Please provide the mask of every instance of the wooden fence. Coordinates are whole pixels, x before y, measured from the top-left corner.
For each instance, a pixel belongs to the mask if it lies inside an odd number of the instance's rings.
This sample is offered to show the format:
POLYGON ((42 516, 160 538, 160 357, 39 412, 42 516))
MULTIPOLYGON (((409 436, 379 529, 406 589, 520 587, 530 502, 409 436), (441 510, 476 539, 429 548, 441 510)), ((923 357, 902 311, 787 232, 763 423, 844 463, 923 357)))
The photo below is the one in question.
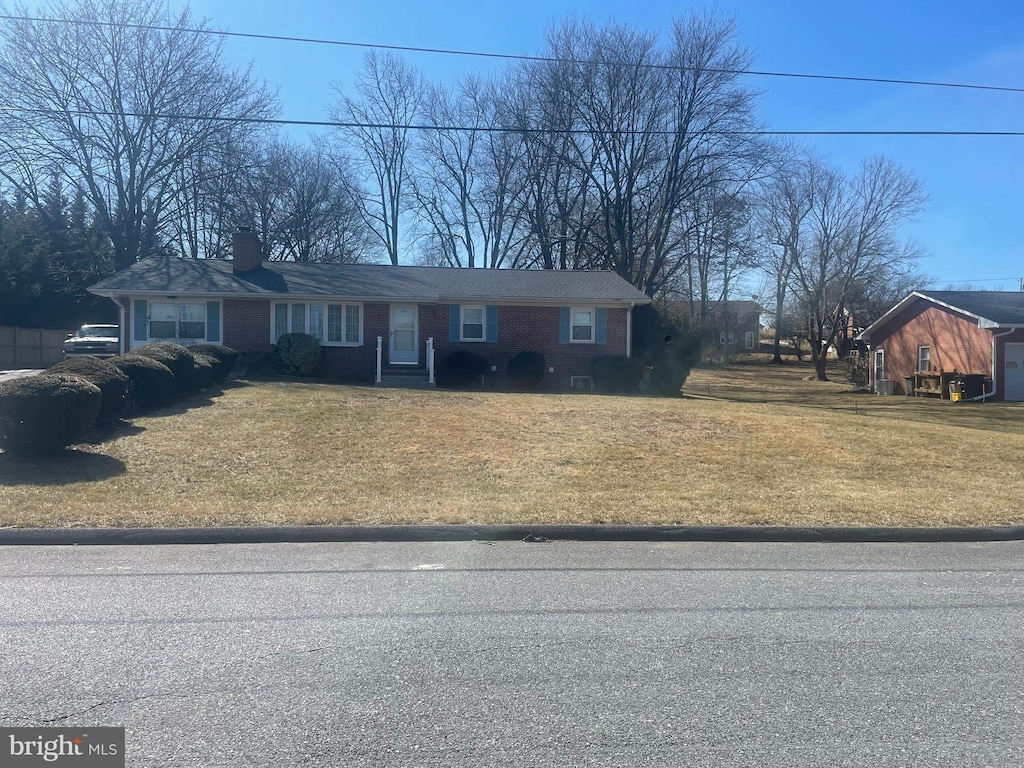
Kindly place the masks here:
POLYGON ((63 343, 71 332, 62 330, 30 329, 0 326, 0 370, 48 368, 61 360, 63 343))

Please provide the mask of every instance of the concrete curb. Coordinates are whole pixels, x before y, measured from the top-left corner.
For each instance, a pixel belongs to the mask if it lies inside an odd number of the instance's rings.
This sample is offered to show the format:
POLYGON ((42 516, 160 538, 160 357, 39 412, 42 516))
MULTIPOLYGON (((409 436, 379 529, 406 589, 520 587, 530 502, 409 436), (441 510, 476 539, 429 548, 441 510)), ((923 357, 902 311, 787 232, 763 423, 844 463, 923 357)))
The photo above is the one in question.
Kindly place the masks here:
POLYGON ((333 526, 170 528, 78 528, 58 529, 0 528, 0 546, 220 544, 257 543, 510 541, 540 542, 561 540, 590 541, 704 542, 809 542, 832 543, 907 542, 971 542, 1024 540, 1024 526, 911 528, 803 527, 755 527, 536 525, 394 525, 370 526, 333 526))

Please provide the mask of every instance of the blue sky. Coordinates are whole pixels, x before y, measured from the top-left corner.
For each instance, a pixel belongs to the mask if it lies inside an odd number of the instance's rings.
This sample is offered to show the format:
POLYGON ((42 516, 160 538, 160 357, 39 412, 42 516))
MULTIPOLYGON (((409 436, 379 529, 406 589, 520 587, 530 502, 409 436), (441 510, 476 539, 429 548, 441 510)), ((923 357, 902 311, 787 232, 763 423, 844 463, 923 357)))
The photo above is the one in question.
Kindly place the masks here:
MULTIPOLYGON (((753 51, 755 69, 1024 87, 1024 2, 1013 0, 954 2, 947 0, 864 0, 854 3, 789 0, 738 0, 711 5, 648 0, 640 3, 517 0, 513 3, 473 2, 314 2, 310 0, 195 0, 192 11, 223 30, 374 43, 514 53, 537 53, 542 49, 544 30, 566 16, 630 23, 649 31, 668 30, 673 16, 708 9, 737 21, 740 41, 753 51)), ((1024 137, 818 137, 805 140, 828 160, 853 172, 862 158, 884 153, 916 174, 930 199, 922 216, 905 230, 925 251, 920 267, 937 278, 937 286, 967 282, 990 289, 1017 290, 1024 273, 1023 193, 1024 137)), ((1024 130, 1024 94, 917 87, 749 77, 749 84, 762 92, 760 115, 770 128, 804 130, 1024 130)), ((252 62, 255 73, 280 91, 283 118, 323 120, 334 95, 332 84, 350 85, 364 55, 359 49, 228 38, 225 49, 232 63, 252 62)), ((466 72, 486 73, 503 65, 492 60, 409 53, 406 58, 434 82, 451 82, 466 72)))

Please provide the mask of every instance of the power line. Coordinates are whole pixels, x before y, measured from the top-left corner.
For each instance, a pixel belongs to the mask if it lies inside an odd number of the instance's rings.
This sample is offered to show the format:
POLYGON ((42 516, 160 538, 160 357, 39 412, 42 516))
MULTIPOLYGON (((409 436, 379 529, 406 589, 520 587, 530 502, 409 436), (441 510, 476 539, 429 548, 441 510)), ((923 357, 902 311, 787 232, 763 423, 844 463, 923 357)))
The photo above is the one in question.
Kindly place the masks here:
MULTIPOLYGON (((577 59, 477 51, 383 44, 255 33, 222 31, 202 28, 189 28, 153 25, 23 16, 0 14, 0 20, 36 22, 83 26, 95 26, 148 31, 173 31, 229 37, 382 50, 461 56, 544 63, 599 64, 613 63, 599 60, 577 59)), ((902 79, 743 69, 709 68, 702 70, 711 73, 797 79, 919 86, 1017 93, 1024 93, 1024 88, 964 83, 902 79)), ((680 65, 650 63, 635 65, 644 68, 681 71, 687 68, 680 65)))
MULTIPOLYGON (((232 123, 388 130, 462 131, 466 132, 569 135, 592 135, 594 131, 586 128, 573 129, 488 126, 466 126, 435 124, 364 123, 346 121, 285 119, 211 115, 206 116, 118 111, 0 107, 0 111, 45 115, 70 115, 86 117, 109 117, 172 120, 203 120, 232 123)), ((1024 131, 918 130, 762 130, 725 130, 707 132, 719 136, 894 136, 977 137, 1024 137, 1024 131)), ((611 130, 615 135, 672 136, 678 132, 670 130, 611 130)))

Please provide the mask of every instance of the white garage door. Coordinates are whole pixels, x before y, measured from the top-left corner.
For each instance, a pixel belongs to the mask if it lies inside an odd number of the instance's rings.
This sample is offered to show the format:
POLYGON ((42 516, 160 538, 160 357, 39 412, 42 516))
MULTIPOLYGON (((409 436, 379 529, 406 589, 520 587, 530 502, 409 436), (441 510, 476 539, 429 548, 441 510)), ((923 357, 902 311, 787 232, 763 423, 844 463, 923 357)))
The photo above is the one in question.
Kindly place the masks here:
POLYGON ((1005 391, 1005 401, 1024 401, 1024 343, 1007 343, 1005 347, 1004 364, 1005 377, 1004 381, 1005 391))

